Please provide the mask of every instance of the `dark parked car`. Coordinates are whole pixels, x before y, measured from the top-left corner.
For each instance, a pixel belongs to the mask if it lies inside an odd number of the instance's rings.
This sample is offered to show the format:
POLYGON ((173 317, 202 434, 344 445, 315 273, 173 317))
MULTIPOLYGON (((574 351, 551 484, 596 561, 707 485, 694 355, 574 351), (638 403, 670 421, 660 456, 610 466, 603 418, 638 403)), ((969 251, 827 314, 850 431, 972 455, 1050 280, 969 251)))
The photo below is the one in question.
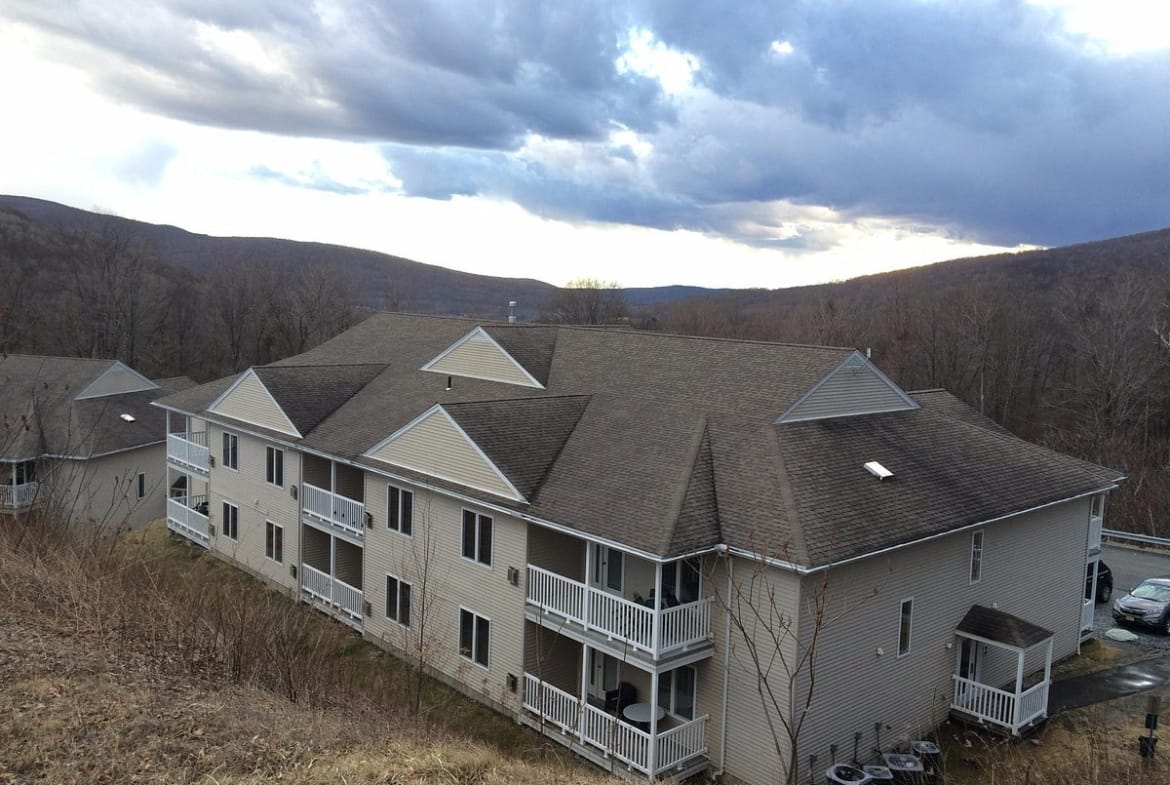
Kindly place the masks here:
MULTIPOLYGON (((1108 602, 1112 596, 1113 588, 1113 577, 1110 568, 1102 561, 1097 561, 1097 583, 1095 599, 1096 603, 1101 604, 1108 602)), ((1092 591, 1091 574, 1087 570, 1086 579, 1085 591, 1084 595, 1086 599, 1090 597, 1092 591)))
POLYGON ((1136 587, 1115 602, 1111 613, 1117 622, 1135 624, 1154 628, 1170 635, 1170 577, 1145 579, 1136 587))

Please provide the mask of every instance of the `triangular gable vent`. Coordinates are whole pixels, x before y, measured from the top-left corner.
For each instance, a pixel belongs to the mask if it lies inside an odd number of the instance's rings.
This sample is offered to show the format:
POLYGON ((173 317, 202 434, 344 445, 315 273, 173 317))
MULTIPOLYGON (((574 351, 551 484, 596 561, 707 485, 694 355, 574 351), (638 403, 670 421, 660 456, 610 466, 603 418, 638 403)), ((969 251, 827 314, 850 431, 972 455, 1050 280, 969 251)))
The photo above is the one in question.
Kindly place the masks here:
POLYGON ((248 423, 280 432, 298 438, 302 436, 253 369, 248 369, 208 407, 209 411, 248 423))
POLYGON ((480 379, 542 389, 543 385, 505 350, 481 327, 477 327, 423 366, 420 370, 449 375, 480 379))
POLYGON ((779 424, 885 412, 914 410, 920 407, 915 401, 859 352, 854 351, 846 360, 812 388, 775 421, 779 424))
POLYGON ((82 400, 129 393, 159 389, 158 385, 119 361, 115 361, 109 368, 104 371, 88 385, 76 396, 74 400, 82 400))
POLYGON ((437 478, 516 501, 527 501, 514 485, 443 408, 437 404, 365 453, 367 457, 437 478))

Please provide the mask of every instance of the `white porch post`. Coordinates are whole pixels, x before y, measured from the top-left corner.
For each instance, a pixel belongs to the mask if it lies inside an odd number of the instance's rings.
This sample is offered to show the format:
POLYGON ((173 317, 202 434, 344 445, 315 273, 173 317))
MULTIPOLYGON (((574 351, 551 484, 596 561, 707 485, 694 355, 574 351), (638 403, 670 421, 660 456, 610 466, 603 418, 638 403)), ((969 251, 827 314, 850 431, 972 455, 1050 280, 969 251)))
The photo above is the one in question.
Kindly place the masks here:
MULTIPOLYGON (((659 653, 660 647, 660 630, 662 609, 665 604, 662 582, 662 562, 655 562, 655 600, 653 609, 651 650, 656 657, 659 653)), ((657 675, 655 673, 654 680, 656 684, 657 675)))
MULTIPOLYGON (((647 765, 649 770, 648 776, 653 779, 657 769, 657 732, 658 722, 657 718, 658 700, 659 676, 658 669, 651 671, 650 720, 650 736, 647 765)), ((658 567, 658 578, 661 578, 661 563, 658 567)), ((661 590, 661 585, 659 580, 659 590, 661 590)), ((655 617, 657 624, 657 613, 655 617)))
POLYGON ((329 588, 329 602, 333 603, 334 583, 336 572, 336 538, 330 535, 329 539, 330 543, 330 565, 329 588))
POLYGON ((584 541, 585 555, 585 560, 584 591, 582 612, 583 616, 583 625, 586 630, 590 629, 591 611, 590 613, 591 597, 593 587, 592 583, 593 569, 593 559, 594 545, 588 541, 584 541))
POLYGON ((961 661, 962 651, 964 644, 964 639, 958 637, 955 647, 955 657, 954 676, 957 677, 952 679, 952 702, 957 704, 960 691, 965 685, 960 684, 956 679, 962 677, 961 669, 961 661))
POLYGON ((336 493, 337 488, 336 479, 336 463, 331 460, 330 463, 330 487, 329 489, 331 493, 336 493))
POLYGON ((1052 638, 1049 638, 1047 643, 1046 652, 1044 681, 1045 685, 1044 690, 1044 716, 1047 717, 1048 695, 1051 682, 1052 648, 1052 638))
POLYGON ((1025 654, 1026 649, 1017 649, 1017 671, 1015 683, 1015 695, 1013 703, 1012 722, 1012 734, 1018 733, 1020 722, 1020 713, 1025 654))
POLYGON ((581 698, 580 709, 578 713, 578 720, 577 735, 580 743, 584 745, 584 727, 586 719, 586 708, 588 700, 589 670, 589 648, 586 643, 582 643, 581 689, 580 690, 581 698))

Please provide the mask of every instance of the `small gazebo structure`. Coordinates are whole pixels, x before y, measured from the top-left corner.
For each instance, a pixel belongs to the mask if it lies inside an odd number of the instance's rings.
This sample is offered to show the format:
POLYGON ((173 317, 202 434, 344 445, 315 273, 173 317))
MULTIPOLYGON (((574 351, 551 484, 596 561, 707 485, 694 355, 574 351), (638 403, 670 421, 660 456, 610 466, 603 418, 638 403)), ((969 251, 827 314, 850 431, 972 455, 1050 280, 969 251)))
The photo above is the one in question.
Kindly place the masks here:
POLYGON ((956 628, 956 658, 952 714, 982 724, 990 724, 1015 735, 1046 718, 1052 659, 1052 632, 1013 615, 994 608, 973 605, 956 628))

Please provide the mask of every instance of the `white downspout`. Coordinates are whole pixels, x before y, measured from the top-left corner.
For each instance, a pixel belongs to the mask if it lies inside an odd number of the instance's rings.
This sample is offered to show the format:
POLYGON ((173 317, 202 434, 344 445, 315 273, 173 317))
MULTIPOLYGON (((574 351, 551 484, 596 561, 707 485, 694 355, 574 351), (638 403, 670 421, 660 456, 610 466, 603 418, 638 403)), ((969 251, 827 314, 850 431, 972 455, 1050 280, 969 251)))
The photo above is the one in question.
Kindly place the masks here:
MULTIPOLYGON (((730 652, 731 625, 728 611, 725 615, 725 636, 723 672, 723 688, 721 713, 722 717, 721 726, 720 761, 716 777, 721 776, 724 772, 725 766, 727 735, 728 698, 729 680, 730 652)), ((724 555, 727 559, 727 595, 729 608, 733 581, 733 559, 724 555)))

